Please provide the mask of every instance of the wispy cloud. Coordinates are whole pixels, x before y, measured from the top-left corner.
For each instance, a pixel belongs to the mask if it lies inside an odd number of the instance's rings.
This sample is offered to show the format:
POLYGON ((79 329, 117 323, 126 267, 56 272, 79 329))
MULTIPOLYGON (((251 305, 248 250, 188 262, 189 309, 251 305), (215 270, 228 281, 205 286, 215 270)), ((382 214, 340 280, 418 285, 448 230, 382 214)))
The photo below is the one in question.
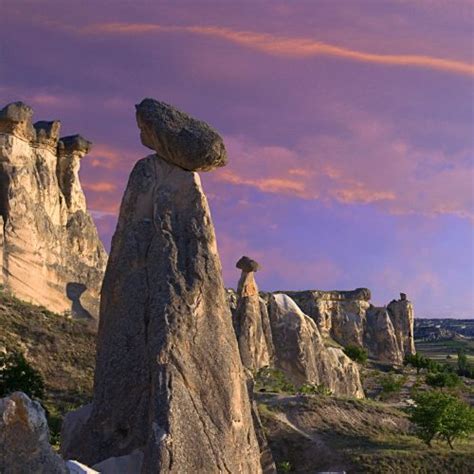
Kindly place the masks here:
POLYGON ((386 65, 390 66, 413 67, 443 71, 456 74, 474 76, 474 65, 466 62, 423 55, 401 54, 382 54, 352 49, 322 42, 310 38, 288 37, 271 34, 248 31, 238 31, 227 28, 211 26, 172 26, 150 23, 102 23, 82 27, 74 28, 74 31, 84 34, 105 34, 134 35, 160 33, 184 33, 208 36, 225 40, 255 50, 268 54, 293 58, 303 58, 319 56, 326 56, 360 62, 386 65))

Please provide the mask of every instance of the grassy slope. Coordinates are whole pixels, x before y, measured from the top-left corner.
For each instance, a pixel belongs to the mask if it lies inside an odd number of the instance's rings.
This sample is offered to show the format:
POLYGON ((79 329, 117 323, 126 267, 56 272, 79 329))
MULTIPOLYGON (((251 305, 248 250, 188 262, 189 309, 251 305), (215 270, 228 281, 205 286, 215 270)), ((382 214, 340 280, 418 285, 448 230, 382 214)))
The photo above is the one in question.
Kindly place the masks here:
POLYGON ((322 471, 345 470, 352 473, 358 472, 369 473, 470 473, 474 471, 474 442, 457 444, 452 452, 445 444, 435 443, 433 448, 428 448, 417 438, 413 436, 410 424, 403 412, 386 404, 367 400, 362 401, 329 397, 266 395, 259 395, 259 404, 261 415, 275 460, 282 473, 284 464, 291 465, 293 472, 308 473, 322 471))
POLYGON ((43 403, 48 412, 53 437, 57 436, 62 416, 70 410, 90 401, 92 392, 95 357, 95 335, 92 329, 82 323, 54 314, 43 308, 22 302, 8 295, 0 287, 0 351, 3 347, 6 351, 20 350, 34 367, 40 371, 44 378, 46 387, 43 403))

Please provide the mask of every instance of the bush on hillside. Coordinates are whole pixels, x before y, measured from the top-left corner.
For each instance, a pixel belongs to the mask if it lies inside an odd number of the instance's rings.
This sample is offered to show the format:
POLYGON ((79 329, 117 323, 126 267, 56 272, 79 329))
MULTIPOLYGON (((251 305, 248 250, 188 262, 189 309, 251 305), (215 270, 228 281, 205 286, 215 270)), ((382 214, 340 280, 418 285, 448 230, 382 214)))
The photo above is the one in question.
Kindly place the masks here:
POLYGON ((431 373, 426 376, 426 383, 430 386, 436 388, 455 388, 461 384, 461 380, 457 374, 452 372, 439 372, 437 373, 431 373))
POLYGON ((4 397, 13 392, 17 391, 21 391, 33 398, 42 398, 44 393, 44 382, 41 374, 28 363, 22 353, 18 352, 0 354, 0 397, 4 397))
POLYGON ((276 368, 265 367, 260 369, 257 373, 255 377, 255 390, 259 392, 275 392, 296 393, 296 388, 292 383, 288 381, 284 373, 276 368))
POLYGON ((368 356, 368 354, 367 350, 359 346, 355 345, 349 345, 344 348, 344 353, 352 360, 361 364, 365 364, 367 360, 368 356))

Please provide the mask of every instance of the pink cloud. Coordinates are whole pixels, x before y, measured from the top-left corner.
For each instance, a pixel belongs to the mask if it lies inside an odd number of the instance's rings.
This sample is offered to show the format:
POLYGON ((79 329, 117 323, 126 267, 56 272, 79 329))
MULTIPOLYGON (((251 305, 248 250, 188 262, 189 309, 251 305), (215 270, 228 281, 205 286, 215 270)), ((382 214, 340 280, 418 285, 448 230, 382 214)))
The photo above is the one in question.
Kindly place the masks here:
POLYGON ((243 137, 226 137, 231 162, 227 168, 212 174, 209 179, 217 189, 220 183, 227 183, 237 186, 252 187, 262 192, 296 197, 310 200, 335 201, 345 204, 371 204, 390 214, 421 214, 430 216, 449 214, 463 218, 474 219, 474 206, 473 163, 469 158, 471 150, 467 149, 451 154, 438 150, 421 148, 400 137, 397 127, 384 120, 345 107, 333 106, 325 112, 345 130, 343 134, 309 136, 302 139, 292 148, 259 145, 243 137))
POLYGON ((81 34, 107 34, 130 35, 173 33, 182 33, 208 36, 228 41, 267 54, 292 58, 305 58, 317 56, 329 56, 345 60, 392 66, 411 67, 443 71, 455 74, 474 76, 474 65, 470 63, 425 55, 407 54, 383 54, 357 50, 326 43, 309 38, 280 36, 272 34, 248 31, 240 31, 222 27, 210 26, 174 26, 151 23, 100 23, 74 29, 81 34))

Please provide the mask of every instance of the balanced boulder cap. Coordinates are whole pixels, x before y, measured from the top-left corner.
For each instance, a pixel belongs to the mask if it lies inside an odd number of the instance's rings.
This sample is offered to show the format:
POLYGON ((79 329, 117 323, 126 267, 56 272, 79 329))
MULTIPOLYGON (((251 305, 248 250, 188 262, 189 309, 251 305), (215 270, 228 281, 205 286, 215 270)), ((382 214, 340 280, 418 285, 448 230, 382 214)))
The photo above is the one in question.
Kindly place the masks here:
POLYGON ((204 122, 193 118, 172 106, 160 101, 147 98, 136 106, 136 116, 138 125, 141 131, 140 136, 143 145, 154 150, 159 156, 169 162, 189 171, 208 171, 227 165, 227 153, 222 139, 217 132, 204 122))
POLYGON ((242 256, 236 264, 236 268, 248 273, 251 272, 257 272, 260 267, 258 263, 250 258, 246 256, 242 256))

